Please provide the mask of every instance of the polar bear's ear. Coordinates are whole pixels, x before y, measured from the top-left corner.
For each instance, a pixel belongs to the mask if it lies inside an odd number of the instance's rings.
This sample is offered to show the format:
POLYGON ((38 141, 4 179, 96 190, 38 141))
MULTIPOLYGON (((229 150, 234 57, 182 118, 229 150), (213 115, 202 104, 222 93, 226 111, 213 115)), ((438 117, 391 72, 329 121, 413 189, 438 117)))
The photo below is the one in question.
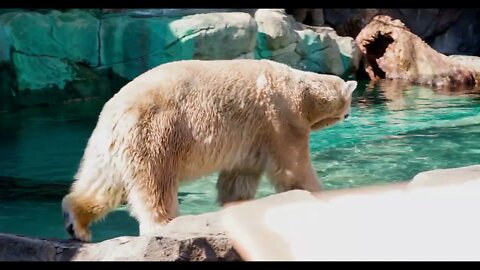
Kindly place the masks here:
POLYGON ((357 82, 352 80, 345 82, 343 92, 345 97, 350 97, 356 88, 357 86, 357 82))

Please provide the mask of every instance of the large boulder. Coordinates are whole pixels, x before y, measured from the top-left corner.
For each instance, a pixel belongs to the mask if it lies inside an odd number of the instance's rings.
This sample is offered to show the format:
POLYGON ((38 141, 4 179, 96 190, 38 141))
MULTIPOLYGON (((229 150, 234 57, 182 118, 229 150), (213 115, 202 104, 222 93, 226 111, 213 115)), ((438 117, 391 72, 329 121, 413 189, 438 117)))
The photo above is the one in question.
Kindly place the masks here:
POLYGON ((283 10, 259 9, 255 14, 255 20, 258 26, 257 47, 257 51, 258 49, 261 56, 264 51, 273 51, 281 49, 298 42, 298 33, 295 31, 296 23, 292 16, 287 16, 283 10))
POLYGON ((1 80, 7 82, 10 89, 1 95, 7 99, 15 101, 16 105, 23 106, 32 106, 40 104, 52 104, 78 98, 103 97, 111 93, 108 79, 92 70, 99 65, 99 44, 98 34, 100 25, 99 20, 86 11, 74 10, 65 12, 55 11, 44 14, 36 12, 13 12, 2 14, 0 18, 0 36, 3 41, 0 45, 0 61, 4 62, 0 70, 1 80))
POLYGON ((116 74, 130 80, 149 69, 161 64, 168 62, 187 59, 232 59, 254 50, 255 45, 256 23, 248 13, 215 13, 213 14, 198 14, 175 19, 163 17, 156 17, 139 19, 127 16, 111 17, 103 20, 101 26, 101 65, 105 67, 111 67, 116 74))
POLYGON ((420 38, 414 34, 399 20, 393 20, 388 16, 381 15, 376 17, 356 36, 356 41, 364 55, 365 65, 365 70, 372 80, 381 78, 400 79, 415 83, 427 84, 441 86, 464 85, 471 86, 476 84, 477 71, 461 64, 438 52, 433 49, 420 38))
POLYGON ((301 59, 299 62, 293 65, 307 71, 332 74, 344 77, 354 74, 358 68, 361 57, 361 53, 356 43, 352 38, 339 36, 332 28, 326 27, 311 27, 298 31, 300 39, 296 52, 300 55, 301 59))
POLYGON ((258 25, 257 44, 256 52, 258 58, 265 58, 284 63, 293 67, 309 71, 332 74, 344 77, 354 74, 358 67, 361 54, 356 44, 352 38, 338 36, 332 28, 328 27, 313 27, 302 24, 295 21, 292 16, 287 15, 284 10, 259 9, 255 14, 255 19, 258 25))
POLYGON ((67 59, 74 62, 80 62, 89 66, 98 66, 99 54, 99 48, 98 33, 100 24, 98 19, 86 12, 77 10, 64 12, 54 11, 46 15, 34 12, 25 12, 19 13, 8 22, 9 33, 14 50, 26 55, 64 59, 67 59))

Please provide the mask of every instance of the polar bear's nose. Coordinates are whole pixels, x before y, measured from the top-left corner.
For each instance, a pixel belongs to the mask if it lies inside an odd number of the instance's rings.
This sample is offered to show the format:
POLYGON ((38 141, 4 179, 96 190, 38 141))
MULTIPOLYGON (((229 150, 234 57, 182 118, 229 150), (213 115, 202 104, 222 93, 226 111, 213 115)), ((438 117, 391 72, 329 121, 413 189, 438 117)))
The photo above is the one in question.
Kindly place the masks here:
POLYGON ((344 115, 344 119, 347 119, 348 118, 350 114, 348 114, 348 113, 344 115))
POLYGON ((75 237, 75 232, 73 228, 73 224, 68 224, 66 228, 66 230, 71 237, 75 237))

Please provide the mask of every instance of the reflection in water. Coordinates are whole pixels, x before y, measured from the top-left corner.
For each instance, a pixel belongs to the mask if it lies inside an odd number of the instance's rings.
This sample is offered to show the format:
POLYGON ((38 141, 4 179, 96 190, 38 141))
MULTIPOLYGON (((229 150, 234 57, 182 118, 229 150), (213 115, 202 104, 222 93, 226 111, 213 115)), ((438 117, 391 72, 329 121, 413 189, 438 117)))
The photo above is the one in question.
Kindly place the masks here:
MULTIPOLYGON (((389 109, 394 110, 415 109, 415 107, 411 108, 416 104, 422 104, 422 100, 425 100, 428 105, 430 99, 439 99, 451 97, 464 98, 470 98, 477 101, 480 97, 480 87, 456 88, 450 86, 448 87, 439 87, 435 88, 417 85, 413 85, 405 81, 399 80, 381 80, 376 82, 372 81, 364 82, 366 87, 356 90, 358 105, 363 108, 376 104, 385 104, 389 109)), ((446 106, 450 105, 447 101, 446 106)))
MULTIPOLYGON (((433 169, 465 166, 477 163, 480 152, 480 97, 478 89, 436 89, 408 84, 402 81, 383 80, 375 83, 360 82, 352 100, 352 115, 345 121, 311 135, 311 153, 314 166, 326 189, 332 189, 408 180, 421 171, 433 169)), ((47 108, 32 108, 9 114, 0 114, 0 232, 13 233, 47 237, 67 237, 63 230, 60 212, 60 200, 68 189, 81 157, 87 141, 95 125, 104 101, 97 101, 47 108)), ((215 188, 216 174, 181 186, 179 197, 181 214, 195 214, 218 209, 215 188)), ((120 235, 137 235, 138 226, 122 207, 107 218, 105 222, 94 225, 93 230, 96 241, 120 235)), ((258 197, 274 193, 272 188, 265 180, 260 186, 258 197)))

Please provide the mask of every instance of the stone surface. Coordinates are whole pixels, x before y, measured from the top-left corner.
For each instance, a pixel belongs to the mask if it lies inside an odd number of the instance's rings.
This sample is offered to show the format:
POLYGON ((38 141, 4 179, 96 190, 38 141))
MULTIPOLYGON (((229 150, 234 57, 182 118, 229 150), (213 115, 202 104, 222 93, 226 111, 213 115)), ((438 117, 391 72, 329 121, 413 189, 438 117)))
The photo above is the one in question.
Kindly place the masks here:
POLYGON ((18 86, 19 90, 25 90, 27 89, 32 91, 41 90, 52 87, 57 87, 57 89, 64 89, 67 83, 74 79, 74 73, 72 67, 66 61, 56 57, 46 56, 39 56, 37 55, 33 56, 18 52, 13 52, 13 63, 17 76, 18 86))
POLYGON ((283 10, 260 9, 255 12, 255 20, 258 26, 257 47, 260 55, 264 55, 264 51, 273 51, 281 49, 298 42, 298 35, 295 30, 296 22, 291 16, 287 16, 283 10))
POLYGON ((9 26, 10 21, 16 17, 20 15, 20 13, 14 12, 9 12, 0 15, 0 63, 5 62, 9 63, 11 60, 11 56, 12 40, 11 29, 9 26))
POLYGON ((34 12, 24 12, 20 13, 8 22, 9 32, 14 50, 27 55, 50 57, 65 59, 75 62, 80 62, 90 66, 98 66, 99 55, 98 38, 99 21, 88 13, 81 11, 76 10, 65 12, 53 11, 47 15, 34 12))
POLYGON ((480 165, 472 165, 458 168, 444 169, 440 169, 422 172, 418 174, 409 182, 408 187, 424 187, 441 185, 450 184, 461 184, 465 182, 478 180, 480 182, 480 165))
POLYGON ((45 240, 33 238, 20 237, 14 235, 0 234, 0 261, 54 261, 56 257, 57 249, 61 244, 57 245, 45 240))
POLYGON ((218 13, 233 12, 243 12, 251 14, 255 13, 256 9, 247 9, 235 8, 227 9, 229 8, 217 9, 205 9, 183 8, 174 8, 170 9, 102 9, 101 11, 106 14, 123 14, 128 15, 134 17, 179 17, 198 14, 218 13))
MULTIPOLYGON (((145 260, 164 261, 236 261, 241 260, 230 239, 226 234, 224 218, 232 208, 229 207, 219 211, 197 215, 180 216, 170 222, 154 237, 142 236, 136 237, 128 236, 111 239, 97 243, 81 243, 76 241, 55 239, 43 239, 3 234, 0 233, 0 261, 86 261, 90 260, 97 261, 110 261, 114 260, 131 261, 145 260)), ((279 205, 295 202, 311 201, 316 198, 309 192, 296 190, 272 195, 256 200, 252 206, 258 208, 267 208, 279 205)))
POLYGON ((241 260, 229 241, 225 236, 211 236, 205 235, 198 237, 184 237, 180 238, 164 237, 120 237, 104 241, 99 243, 83 244, 78 242, 54 239, 41 239, 24 237, 4 234, 0 234, 0 261, 115 261, 119 260, 124 261, 236 261, 241 260))
POLYGON ((311 27, 298 32, 300 37, 299 45, 296 50, 301 56, 300 63, 293 65, 301 69, 321 73, 328 73, 344 77, 354 73, 358 68, 361 57, 361 53, 357 45, 353 39, 349 37, 344 37, 338 36, 332 28, 324 27, 315 28, 311 27))
POLYGON ((332 74, 344 77, 354 74, 358 67, 361 54, 356 44, 352 38, 338 36, 332 28, 326 27, 314 27, 295 22, 294 18, 289 16, 282 10, 260 9, 255 14, 255 19, 258 23, 257 46, 256 50, 257 58, 265 58, 284 63, 293 67, 309 71, 332 74))
MULTIPOLYGON (((0 261, 86 261, 90 260, 97 261, 112 261, 116 260, 129 261, 147 260, 160 261, 237 261, 241 259, 226 234, 224 218, 231 208, 230 207, 219 211, 197 215, 180 216, 170 222, 154 237, 143 236, 135 237, 129 236, 119 237, 96 243, 81 243, 76 241, 55 239, 43 239, 3 234, 0 233, 0 261)), ((254 207, 269 207, 294 202, 314 200, 314 196, 305 191, 292 191, 273 195, 255 201, 254 207)))
POLYGON ((4 62, 0 71, 0 80, 5 81, 8 86, 7 90, 3 89, 2 95, 8 102, 3 107, 33 106, 43 104, 54 104, 67 100, 96 97, 104 97, 111 94, 110 84, 107 78, 93 70, 99 63, 99 20, 86 11, 74 10, 63 12, 53 10, 45 13, 31 12, 13 12, 5 13, 0 16, 0 62, 4 62))
POLYGON ((221 211, 194 216, 182 216, 175 219, 171 222, 155 237, 120 237, 97 243, 90 243, 84 244, 74 241, 54 239, 41 239, 24 237, 12 235, 0 234, 0 261, 59 261, 68 260, 79 261, 92 260, 97 261, 130 260, 187 261, 224 260, 229 261, 241 259, 233 248, 222 227, 221 220, 221 211))
POLYGON ((377 16, 356 36, 356 42, 365 56, 365 69, 371 80, 382 78, 401 79, 414 83, 427 84, 439 86, 466 85, 469 86, 475 85, 477 73, 472 69, 459 63, 436 51, 414 34, 399 20, 393 20, 387 16, 377 16))
POLYGON ((108 18, 102 21, 101 32, 101 65, 112 68, 113 72, 130 80, 149 69, 161 64, 173 61, 189 59, 232 59, 249 52, 255 48, 256 24, 252 17, 246 13, 216 13, 214 14, 200 14, 183 17, 179 19, 174 19, 163 17, 139 19, 126 16, 108 18))
POLYGON ((12 59, 11 56, 11 47, 12 42, 11 39, 10 30, 8 24, 12 19, 19 15, 17 12, 13 12, 9 11, 4 13, 0 15, 0 111, 8 111, 12 110, 17 107, 18 101, 16 97, 18 92, 18 85, 16 81, 16 75, 14 70, 11 64, 12 59))
MULTIPOLYGON (((422 188, 407 188, 402 184, 393 184, 322 192, 316 195, 317 200, 300 200, 296 201, 286 198, 277 204, 262 205, 259 201, 249 202, 231 207, 224 217, 227 232, 242 258, 248 261, 276 260, 281 261, 322 261, 395 260, 478 260, 480 256, 475 248, 480 240, 478 229, 480 222, 476 214, 480 203, 480 181, 462 181, 458 175, 468 173, 463 168, 447 176, 454 185, 436 186, 433 182, 422 188)), ((479 180, 478 165, 472 179, 479 180)))
MULTIPOLYGON (((240 58, 259 59, 270 59, 284 63, 293 67, 315 72, 333 74, 345 77, 353 75, 358 67, 360 52, 352 38, 338 36, 331 27, 313 27, 299 23, 283 9, 145 9, 82 10, 74 9, 61 11, 52 9, 32 10, 8 10, 0 14, 0 80, 6 87, 1 90, 0 110, 59 103, 72 100, 109 97, 129 81, 147 70, 164 63, 187 59, 236 59, 240 58)), ((319 9, 307 12, 319 20, 323 11, 319 9)))
POLYGON ((449 58, 463 65, 473 69, 477 71, 478 72, 480 72, 480 57, 476 56, 460 55, 450 55, 449 58))

